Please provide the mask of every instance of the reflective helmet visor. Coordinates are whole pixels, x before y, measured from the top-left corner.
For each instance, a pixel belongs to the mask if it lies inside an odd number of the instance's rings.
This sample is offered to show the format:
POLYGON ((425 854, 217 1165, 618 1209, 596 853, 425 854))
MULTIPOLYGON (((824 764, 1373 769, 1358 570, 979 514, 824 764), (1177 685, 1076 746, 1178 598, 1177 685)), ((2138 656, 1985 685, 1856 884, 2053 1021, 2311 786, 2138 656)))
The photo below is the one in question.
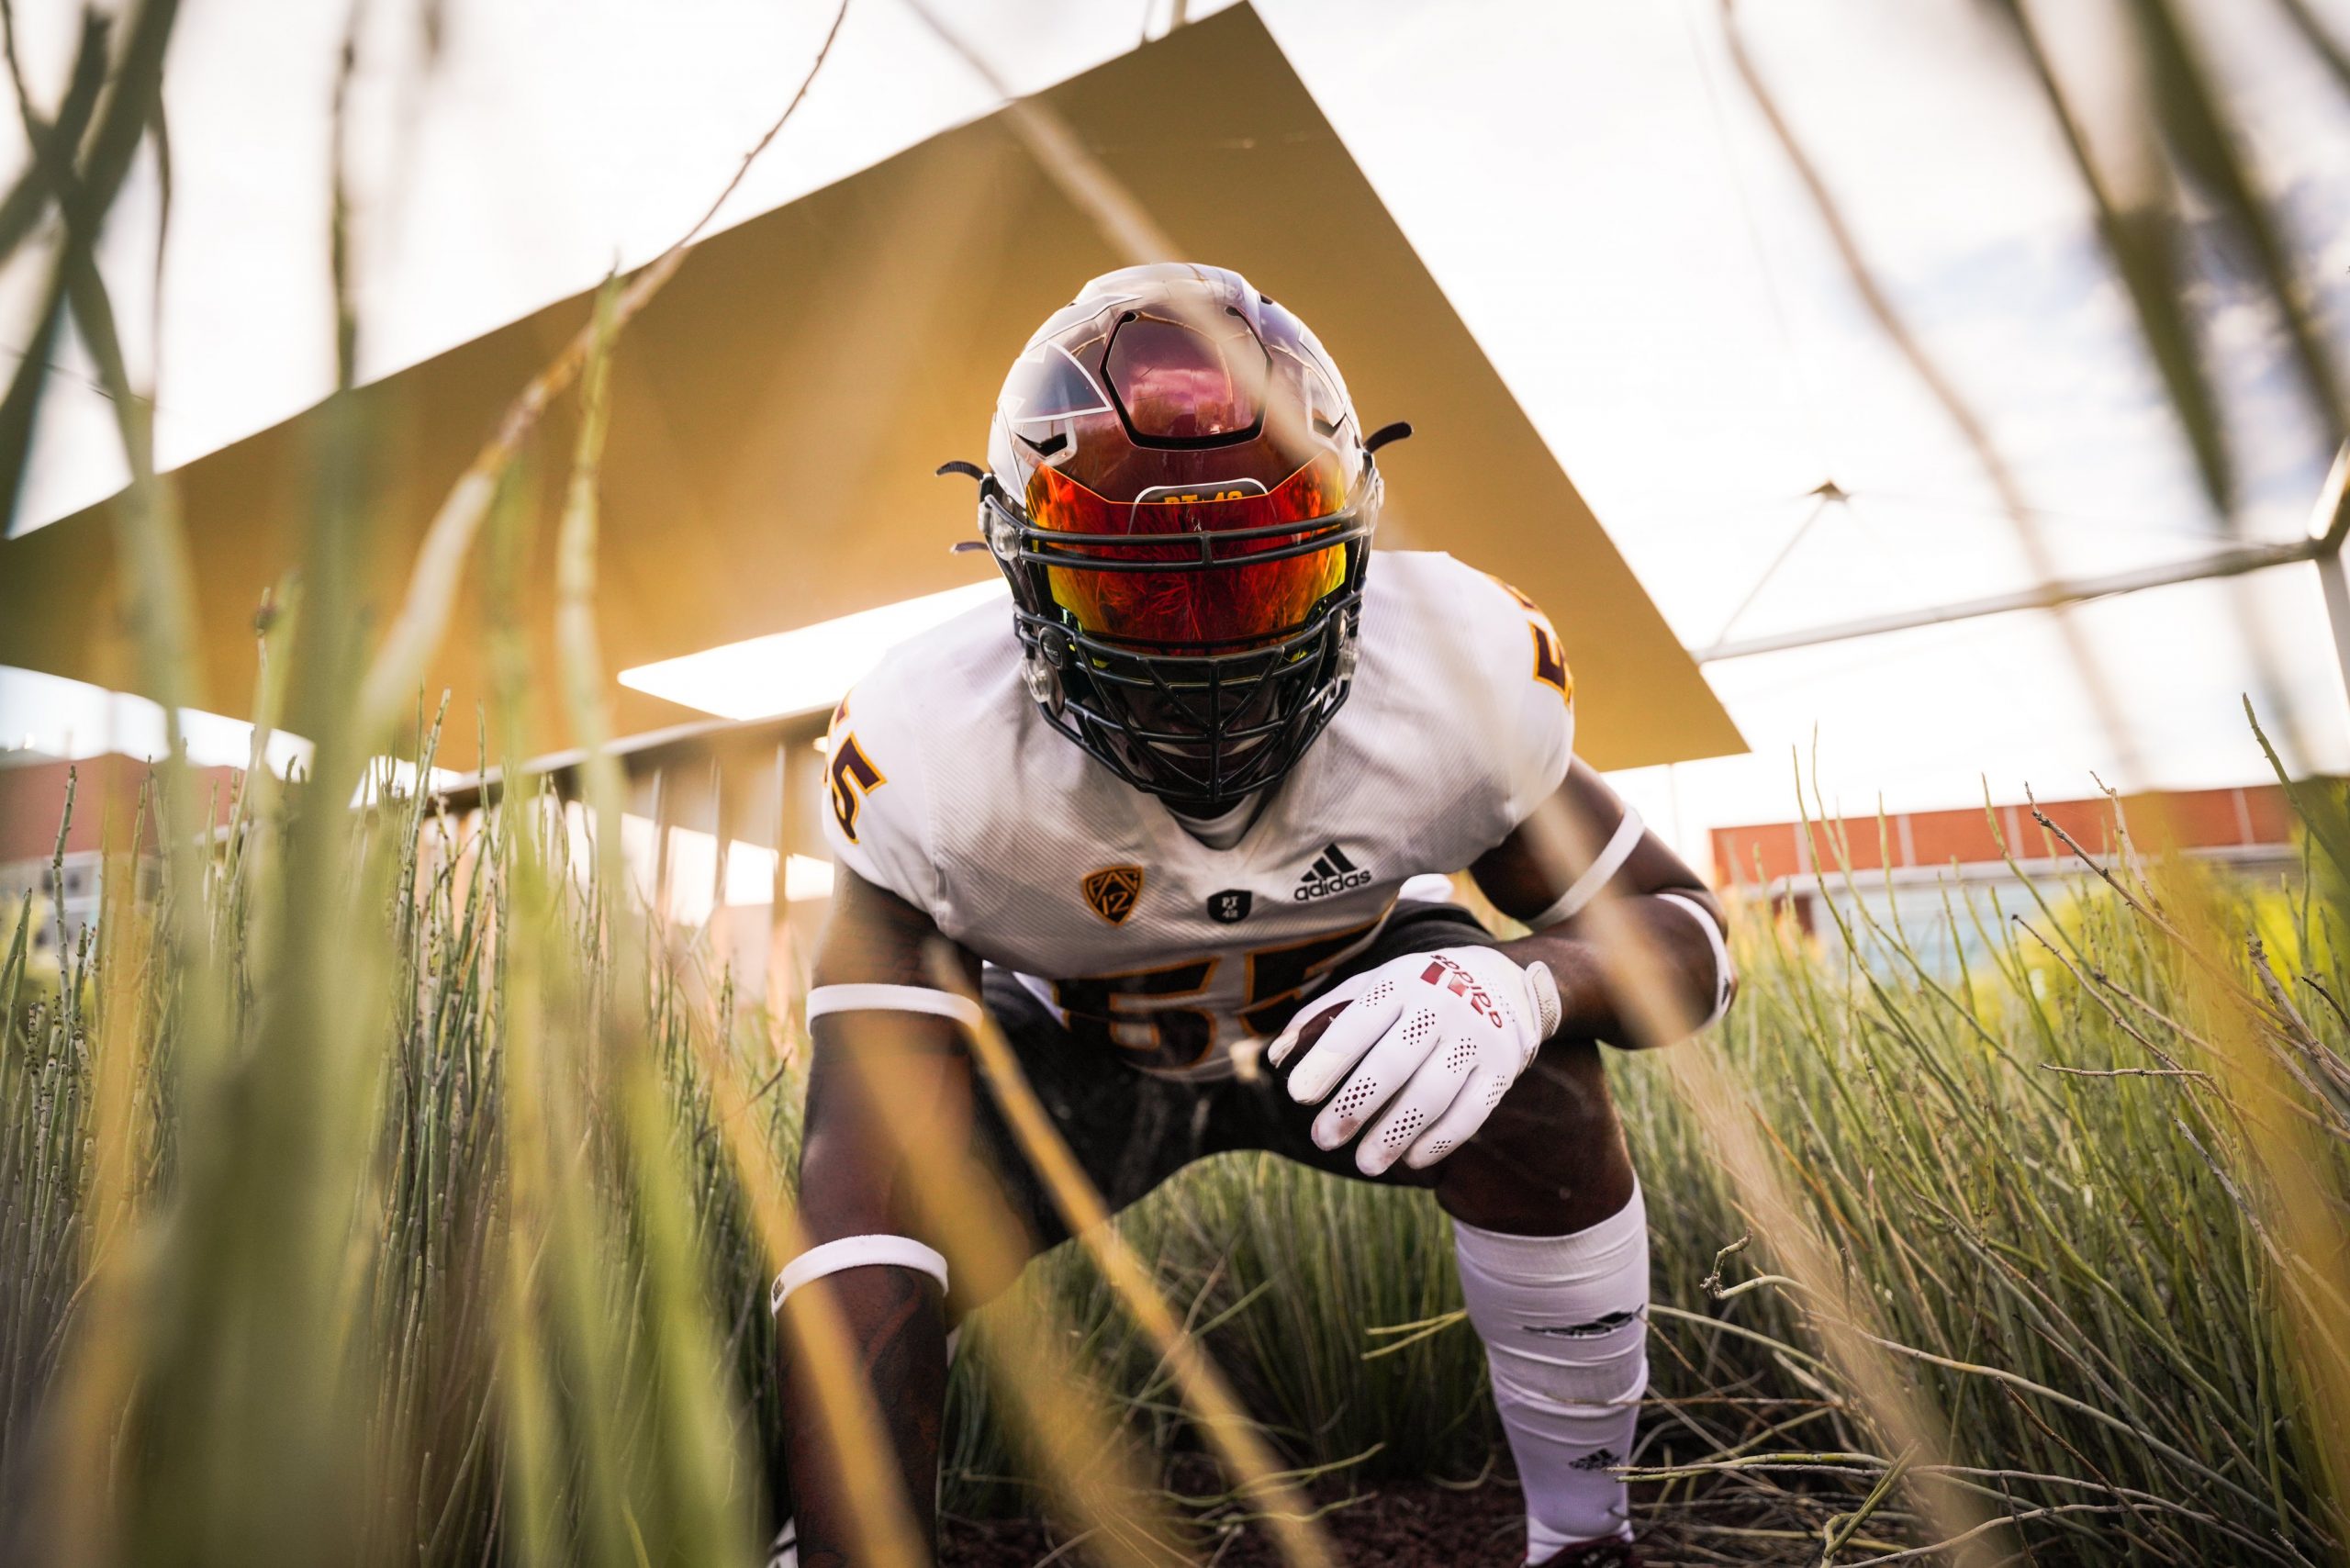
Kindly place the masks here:
POLYGON ((1321 602, 1348 580, 1348 476, 1335 454, 1317 455, 1269 492, 1249 480, 1113 502, 1046 465, 1035 469, 1026 498, 1032 546, 1044 560, 1049 594, 1084 633, 1111 642, 1164 651, 1236 650, 1275 640, 1307 624, 1321 602), (1058 565, 1078 559, 1102 561, 1101 567, 1058 565))

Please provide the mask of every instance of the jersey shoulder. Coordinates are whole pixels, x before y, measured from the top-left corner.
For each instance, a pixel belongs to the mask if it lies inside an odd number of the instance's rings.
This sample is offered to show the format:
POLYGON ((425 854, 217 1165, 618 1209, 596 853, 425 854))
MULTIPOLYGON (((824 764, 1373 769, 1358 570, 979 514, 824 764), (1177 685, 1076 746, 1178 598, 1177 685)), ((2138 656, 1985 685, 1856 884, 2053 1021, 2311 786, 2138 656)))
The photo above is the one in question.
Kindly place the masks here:
POLYGON ((1513 689, 1523 678, 1547 687, 1561 700, 1572 704, 1574 687, 1553 622, 1537 601, 1501 577, 1442 552, 1380 552, 1374 558, 1366 596, 1367 610, 1382 610, 1411 634, 1456 647, 1470 663, 1454 678, 1497 682, 1513 689))
POLYGON ((828 729, 822 827, 834 857, 852 870, 937 917, 942 913, 940 794, 957 780, 999 777, 1009 748, 1016 745, 1032 706, 1018 678, 1021 653, 1006 606, 991 600, 894 646, 840 701, 828 729))
POLYGON ((1572 754, 1574 682, 1554 624, 1538 603, 1502 578, 1440 552, 1380 552, 1367 577, 1362 639, 1364 667, 1375 681, 1373 710, 1384 726, 1416 725, 1480 759, 1479 792, 1491 797, 1506 830, 1521 822, 1564 779, 1572 754))

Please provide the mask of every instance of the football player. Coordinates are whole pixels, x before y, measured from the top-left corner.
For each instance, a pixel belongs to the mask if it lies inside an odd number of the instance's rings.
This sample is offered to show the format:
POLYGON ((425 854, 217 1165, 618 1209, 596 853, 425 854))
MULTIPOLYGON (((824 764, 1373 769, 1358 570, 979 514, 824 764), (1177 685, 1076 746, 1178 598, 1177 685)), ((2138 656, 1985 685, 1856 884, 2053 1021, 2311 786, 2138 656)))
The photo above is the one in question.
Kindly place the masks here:
MULTIPOLYGON (((821 1278, 848 1327, 926 1540, 952 1327, 1010 1280, 952 1278, 888 1118, 913 1114, 991 1176, 1034 1254, 1067 1233, 959 1045, 973 1002, 939 984, 930 954, 948 943, 1068 1143, 1114 1210, 1205 1154, 1262 1149, 1351 1178, 1429 1188, 1452 1219, 1462 1291, 1525 1492, 1528 1562, 1582 1568, 1635 1562, 1623 1482, 1647 1375, 1648 1238, 1640 1194, 1604 1078, 1599 1047, 1658 1045, 1662 1030, 1632 1023, 1630 942, 1687 1032, 1719 1018, 1734 990, 1720 910, 1699 879, 1572 752, 1572 683, 1550 622, 1507 585, 1445 554, 1372 551, 1382 444, 1404 428, 1364 433, 1336 365, 1300 319, 1228 270, 1158 263, 1097 277, 1029 340, 1000 397, 979 482, 980 539, 1012 586, 1013 610, 979 609, 898 647, 842 704, 830 728, 828 832, 840 872, 807 1006, 814 1042, 800 1195, 812 1245, 776 1282, 777 1309, 821 1278), (1502 941, 1447 895, 1460 869, 1529 935, 1502 941), (866 1070, 887 1054, 886 1093, 866 1070)), ((778 1539, 779 1562, 848 1561, 845 1482, 801 1376, 789 1378, 796 1518, 778 1539)))

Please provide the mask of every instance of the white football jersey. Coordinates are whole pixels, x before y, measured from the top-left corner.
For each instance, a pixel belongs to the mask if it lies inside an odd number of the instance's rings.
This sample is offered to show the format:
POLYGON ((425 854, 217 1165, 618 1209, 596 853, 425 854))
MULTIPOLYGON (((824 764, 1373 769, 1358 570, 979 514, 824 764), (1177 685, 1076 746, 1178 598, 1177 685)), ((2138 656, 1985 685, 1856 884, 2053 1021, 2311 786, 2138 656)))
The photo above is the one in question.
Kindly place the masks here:
POLYGON ((1079 1034, 1150 1072, 1196 1078, 1228 1074, 1234 1043, 1261 1034, 1380 930, 1410 877, 1460 870, 1505 837, 1563 781, 1572 754, 1572 682, 1550 622, 1515 589, 1442 554, 1376 552, 1366 573, 1359 666, 1348 699, 1236 845, 1220 850, 1200 842, 1158 799, 1126 785, 1046 722, 1024 686, 1010 608, 984 606, 899 646, 850 692, 832 722, 826 833, 840 863, 926 912, 943 933, 988 962, 1013 971, 1079 1034))

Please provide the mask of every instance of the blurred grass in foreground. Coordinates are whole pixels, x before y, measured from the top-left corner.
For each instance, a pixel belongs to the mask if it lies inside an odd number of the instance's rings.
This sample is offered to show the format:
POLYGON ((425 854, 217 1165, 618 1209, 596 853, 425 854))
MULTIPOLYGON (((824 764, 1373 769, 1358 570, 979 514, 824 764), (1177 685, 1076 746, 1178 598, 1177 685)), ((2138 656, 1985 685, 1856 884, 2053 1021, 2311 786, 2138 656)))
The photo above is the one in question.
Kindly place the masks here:
MULTIPOLYGON (((741 1000, 688 933, 617 965, 570 821, 544 794, 458 823, 409 798, 352 817, 341 840, 352 947, 326 980, 365 1047, 365 1068, 311 1086, 359 1145, 329 1153, 258 1140, 254 1075, 283 1070, 268 1021, 285 1008, 263 883, 285 856, 300 791, 258 791, 194 889, 165 878, 141 903, 118 895, 52 986, 27 975, 31 905, 9 913, 0 958, 0 1516, 16 1555, 95 1561, 745 1562, 779 1475, 766 1252, 717 1112, 716 1078, 789 1169, 797 1136, 799 1027, 741 1000), (285 1248, 286 1182, 329 1223, 325 1311, 272 1319, 268 1356, 252 1353, 251 1297, 285 1248), (230 1016, 218 1062, 192 1065, 180 1039, 187 977, 170 943, 177 907, 212 935, 230 1016), (632 1057, 659 1087, 657 1116, 628 1109, 632 1057)), ((2253 1192, 2289 1122, 2328 1151, 2315 1180, 2338 1224, 2350 1189, 2350 1083, 2338 872, 2317 849, 2344 840, 2339 801, 2304 792, 2313 866, 2288 888, 2210 890, 2230 946, 2190 948, 2160 890, 2188 870, 2135 865, 2047 891, 2035 917, 1983 933, 1994 958, 1956 984, 1938 980, 1898 929, 1872 933, 1908 969, 1873 972, 1751 909, 1740 926, 1747 990, 1725 1030, 1680 1050, 1716 1050, 1912 1372, 1952 1417, 1951 1473, 1998 1519, 1992 1556, 2051 1562, 2326 1562, 2343 1528, 2318 1479, 2320 1445, 2343 1439, 2304 1386, 2309 1358, 2340 1354, 2350 1311, 2299 1316, 2279 1305, 2307 1273, 2253 1192), (2286 1090, 2234 1070, 2219 1036, 2247 1025, 2286 1090)), ((1261 1156, 1201 1166, 1120 1222, 1289 1462, 1359 1483, 1393 1473, 1502 1484, 1478 1345, 1460 1317, 1445 1222, 1426 1196, 1326 1179, 1261 1156)), ((1639 1496, 1669 1561, 1863 1562, 1918 1541, 1904 1478, 1811 1337, 1823 1292, 1769 1273, 1769 1237, 1732 1252, 1750 1226, 1659 1056, 1614 1061, 1657 1235, 1658 1296, 1639 1496)), ((1064 1248, 978 1324, 1046 1304, 1077 1340, 1068 1348, 1212 1542, 1246 1507, 1203 1477, 1164 1368, 1080 1252, 1064 1248)), ((1017 1511, 1055 1494, 1001 1427, 979 1356, 957 1369, 947 1440, 949 1514, 1017 1511)))
MULTIPOLYGON (((459 572, 479 536, 511 566, 517 473, 539 415, 681 262, 685 240, 626 282, 517 400, 445 505, 374 659, 354 607, 371 445, 344 398, 327 426, 299 582, 270 611, 255 753, 280 714, 318 743, 310 785, 285 790, 259 770, 207 854, 185 769, 167 765, 145 801, 95 803, 119 852, 95 934, 39 975, 28 959, 33 904, 0 913, 0 1557, 46 1562, 748 1562, 779 1492, 773 1352, 763 1286, 793 1235, 782 1182, 796 1144, 800 1036, 627 905, 613 842, 589 847, 526 778, 485 818, 459 823, 378 782, 366 812, 343 811, 448 629, 459 572), (128 863, 150 842, 164 850, 152 888, 128 863)), ((1872 972, 1749 911, 1743 1000, 1723 1033, 1676 1056, 1723 1064, 1695 1112, 1670 1055, 1616 1062, 1656 1233, 1659 1286, 1640 1495, 1661 1561, 1863 1562, 1923 1553, 1961 1487, 1976 1561, 2285 1563, 2341 1560, 2349 1423, 2349 1030, 2341 937, 2350 828, 2338 795, 2303 791, 2312 874, 2260 894, 2149 863, 1985 935, 1993 958, 1945 985, 1898 929, 1865 934, 1895 967, 1872 972), (1889 1439, 1885 1393, 1848 1382, 1855 1336, 1881 1346, 1937 1419, 1889 1439), (1751 1123, 1762 1160, 1735 1192, 1720 1150, 1751 1123), (1831 1259, 1843 1278, 1785 1278, 1789 1256, 1831 1259), (1785 1189, 1780 1234, 1748 1236, 1785 1189)), ((1195 1170, 1120 1222, 1288 1460, 1335 1486, 1391 1473, 1499 1485, 1478 1345, 1460 1319, 1444 1221, 1426 1198, 1230 1157, 1195 1170)), ((948 1511, 1060 1506, 1140 1561, 1173 1552, 1147 1498, 1104 1520, 1133 1451, 1155 1450, 1207 1554, 1251 1505, 1193 1459, 1173 1379, 1081 1252, 1066 1249, 977 1327, 950 1405, 948 1511), (1017 1450, 1048 1400, 989 1383, 980 1364, 1069 1369, 1065 1412, 1113 1411, 1128 1442, 1099 1444, 1096 1484, 1017 1450)), ((170 485, 154 470, 151 404, 130 382, 94 247, 136 144, 163 138, 159 87, 173 0, 136 0, 115 63, 93 23, 53 120, 12 80, 36 154, 0 211, 0 258, 59 216, 28 352, 0 403, 0 491, 14 497, 52 342, 70 314, 116 414, 133 482, 118 512, 128 649, 173 726, 185 692, 192 603, 170 485)), ((2119 182, 2019 10, 2016 36, 2065 132, 2219 515, 2233 512, 2230 454, 2173 268, 2171 193, 2119 182)), ((2162 0, 2134 7, 2149 82, 2139 117, 2252 252, 2329 433, 2344 428, 2334 373, 2192 46, 2162 0)), ((532 678, 506 577, 489 594, 499 671, 493 756, 522 756, 513 699, 532 678)), ((583 437, 565 521, 565 602, 591 630, 594 444, 583 437)), ((340 384, 355 364, 339 106, 333 257, 340 384)), ((560 675, 589 739, 605 676, 590 638, 565 636, 560 675)))

